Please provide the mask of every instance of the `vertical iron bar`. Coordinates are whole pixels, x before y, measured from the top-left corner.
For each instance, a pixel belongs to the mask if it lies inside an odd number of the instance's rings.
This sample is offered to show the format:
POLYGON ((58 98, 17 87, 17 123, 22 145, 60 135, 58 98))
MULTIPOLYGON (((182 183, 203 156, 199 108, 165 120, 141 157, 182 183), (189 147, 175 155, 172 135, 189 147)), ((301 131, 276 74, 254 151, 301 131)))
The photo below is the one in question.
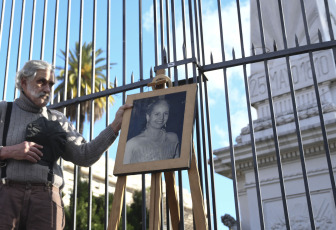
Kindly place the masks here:
MULTIPOLYGON (((20 68, 21 54, 22 43, 22 39, 23 33, 22 34, 24 24, 25 6, 25 0, 22 0, 21 22, 20 24, 19 41, 18 51, 17 62, 17 66, 16 71, 18 72, 20 68)), ((18 98, 17 97, 17 94, 18 90, 15 86, 14 89, 14 99, 18 98)), ((52 99, 53 94, 51 96, 51 101, 52 99)), ((53 90, 51 91, 53 92, 53 90)))
POLYGON ((161 220, 160 229, 163 230, 164 219, 163 212, 163 195, 162 197, 163 192, 162 187, 163 189, 163 182, 162 177, 161 175, 160 185, 161 183, 160 187, 161 185, 161 196, 160 203, 161 201, 160 210, 161 215, 160 216, 161 220))
POLYGON ((166 185, 166 192, 165 190, 166 198, 166 214, 167 212, 166 221, 166 226, 167 224, 166 229, 169 230, 170 230, 171 226, 170 228, 170 219, 169 208, 168 197, 167 193, 168 195, 168 190, 166 185))
MULTIPOLYGON (((123 63, 122 61, 123 68, 122 66, 123 72, 123 87, 126 83, 126 0, 123 0, 123 19, 122 17, 123 25, 123 63)), ((127 218, 126 213, 127 215, 126 204, 126 196, 124 196, 122 214, 122 229, 125 230, 126 230, 127 222, 127 218)), ((126 94, 127 93, 123 92, 122 97, 122 104, 125 104, 126 98, 126 94)), ((126 192, 126 186, 124 192, 125 194, 126 192)))
MULTIPOLYGON (((206 85, 206 81, 203 81, 203 74, 204 73, 200 74, 201 79, 200 83, 200 93, 202 101, 201 102, 202 117, 204 117, 203 101, 203 94, 205 97, 206 116, 207 132, 208 141, 209 161, 210 178, 211 184, 210 182, 212 194, 211 199, 212 199, 213 219, 213 225, 216 230, 217 228, 217 217, 216 198, 216 194, 214 178, 213 155, 211 137, 210 113, 208 106, 208 97, 206 85), (205 88, 204 95, 201 89, 204 83, 205 88)), ((205 63, 204 51, 203 36, 202 11, 202 4, 199 0, 199 15, 197 15, 197 5, 196 0, 194 0, 195 14, 196 35, 197 47, 198 60, 201 60, 200 55, 200 49, 199 45, 200 43, 198 39, 199 38, 198 23, 200 27, 200 35, 202 43, 201 42, 202 56, 202 60, 203 66, 205 63), (198 21, 198 16, 199 18, 199 24, 198 21)), ((207 168, 205 169, 206 173, 205 176, 208 177, 208 172, 207 168)), ((204 143, 206 143, 205 136, 204 138, 204 143)), ((222 27, 221 24, 220 20, 220 27, 222 27)), ((205 125, 204 128, 203 126, 205 133, 205 125)), ((208 204, 210 201, 208 199, 208 204)))
MULTIPOLYGON (((93 1, 93 17, 92 46, 92 68, 91 89, 91 94, 95 93, 95 72, 96 52, 96 15, 97 1, 93 1)), ((91 230, 92 214, 92 167, 89 167, 89 191, 88 219, 88 229, 91 230)), ((94 136, 93 136, 95 116, 94 110, 95 112, 95 105, 94 100, 91 100, 91 108, 90 135, 90 140, 92 140, 94 136)))
MULTIPOLYGON (((182 19, 183 36, 183 56, 184 54, 183 58, 186 59, 187 57, 187 53, 186 36, 186 25, 185 8, 185 1, 183 0, 181 0, 182 19)), ((188 76, 188 66, 189 65, 185 64, 185 78, 187 82, 188 76)))
MULTIPOLYGON (((229 98, 228 85, 226 72, 226 68, 224 68, 223 71, 225 92, 226 108, 226 113, 228 129, 229 141, 231 164, 231 169, 233 185, 235 204, 235 208, 236 218, 238 230, 242 229, 241 228, 240 216, 239 211, 239 201, 238 194, 237 179, 236 172, 235 157, 234 153, 232 132, 231 125, 230 107, 229 98)), ((219 0, 217 1, 218 7, 218 13, 220 32, 221 47, 222 61, 225 61, 225 53, 224 46, 222 20, 221 7, 221 3, 219 0)), ((239 28, 241 32, 241 19, 239 14, 240 12, 239 2, 238 1, 237 5, 239 28)), ((242 43, 242 36, 240 36, 240 39, 242 43)))
POLYGON ((200 27, 200 24, 198 20, 199 17, 198 12, 197 4, 197 0, 194 0, 194 6, 195 18, 195 22, 196 42, 197 56, 197 60, 201 60, 200 53, 200 43, 199 39, 200 33, 198 27, 199 25, 200 27))
MULTIPOLYGON (((311 67, 313 80, 314 84, 315 93, 319 115, 320 120, 321 128, 324 144, 324 148, 326 152, 327 160, 330 156, 329 146, 328 144, 324 121, 323 114, 320 97, 318 87, 318 83, 316 77, 315 64, 314 66, 313 53, 309 52, 310 63, 311 67)), ((308 30, 308 26, 304 2, 301 0, 300 2, 305 32, 307 45, 311 44, 310 38, 308 30)), ((310 192, 307 196, 308 209, 312 228, 315 229, 315 225, 313 211, 311 203, 310 192)), ((331 168, 331 172, 330 176, 332 180, 331 184, 332 183, 334 182, 332 166, 330 161, 328 161, 328 165, 329 171, 329 173, 331 168)), ((309 189, 309 185, 308 181, 306 177, 306 173, 305 171, 304 179, 306 190, 308 194, 309 189)), ((333 192, 334 198, 335 196, 335 189, 333 192)), ((303 170, 305 170, 304 165, 303 166, 303 170)))
MULTIPOLYGON (((243 66, 244 76, 245 90, 246 96, 246 100, 248 112, 249 124, 250 133, 251 145, 253 159, 255 178, 256 185, 259 213, 263 214, 262 213, 262 211, 260 209, 261 203, 259 177, 258 172, 259 174, 258 165, 256 150, 254 135, 254 130, 252 118, 251 113, 251 105, 249 95, 249 89, 247 76, 246 65, 243 66)), ((263 226, 263 221, 261 220, 260 221, 263 226)), ((262 217, 259 218, 262 219, 264 218, 262 217)))
POLYGON ((146 230, 147 228, 147 218, 146 213, 147 215, 146 202, 146 174, 142 174, 142 230, 146 230))
MULTIPOLYGON (((139 0, 139 67, 140 81, 144 80, 143 79, 143 37, 142 18, 142 0, 139 0)), ((146 224, 147 220, 146 221, 147 218, 146 213, 147 215, 146 204, 146 179, 145 175, 147 174, 142 174, 142 230, 146 230, 147 228, 146 224)), ((139 92, 143 92, 143 87, 141 87, 139 92)))
MULTIPOLYGON (((189 16, 190 42, 192 57, 194 59, 196 58, 195 51, 194 31, 193 19, 192 8, 192 0, 189 0, 189 5, 188 3, 189 11, 189 16)), ((199 166, 203 165, 202 164, 201 159, 202 159, 201 155, 200 138, 199 133, 197 136, 198 148, 199 146, 198 152, 199 156, 198 154, 199 166)), ((197 76, 196 67, 196 63, 193 63, 192 65, 193 77, 193 81, 196 82, 197 82, 197 76)), ((197 114, 196 117, 198 125, 199 123, 199 117, 198 108, 198 104, 196 101, 196 110, 195 110, 197 114)), ((188 84, 188 77, 186 74, 186 84, 188 84)), ((184 48, 185 56, 186 54, 186 46, 185 44, 184 48)), ((199 171, 199 174, 203 173, 202 172, 201 168, 199 171)), ((187 65, 185 65, 186 70, 187 69, 187 65)), ((201 175, 200 177, 200 181, 202 179, 201 175)), ((197 27, 197 24, 195 24, 195 27, 197 27)), ((210 215, 209 211, 208 214, 210 215)), ((186 56, 183 57, 186 58, 186 56)), ((188 74, 188 72, 185 73, 188 74)), ((200 80, 201 82, 203 81, 201 80, 200 80)), ((205 169, 204 169, 205 171, 207 170, 205 169)), ((209 202, 206 203, 209 204, 209 202)), ((195 16, 196 18, 196 13, 195 16)), ((201 185, 202 187, 202 182, 201 185)))
POLYGON ((212 198, 214 221, 214 228, 217 229, 217 220, 216 197, 214 175, 214 164, 213 160, 212 141, 210 119, 210 114, 208 96, 207 85, 207 81, 204 81, 204 86, 205 102, 206 122, 208 124, 207 127, 209 155, 210 173, 210 177, 212 194, 212 198))
MULTIPOLYGON (((200 179, 201 190, 203 195, 204 195, 203 180, 203 175, 202 162, 200 136, 200 130, 199 119, 199 115, 198 110, 199 112, 198 104, 198 100, 196 100, 195 107, 195 114, 196 132, 196 139, 197 157, 197 161, 200 179)), ((197 85, 197 77, 195 73, 193 76, 193 83, 196 83, 197 85)), ((184 42, 185 54, 186 52, 186 47, 184 42)), ((198 27, 198 23, 194 26, 197 28, 198 27)), ((186 76, 186 79, 188 79, 188 76, 186 76)), ((199 44, 198 42, 197 45, 199 44)), ((186 58, 185 56, 184 58, 186 58)), ((186 68, 187 70, 187 67, 186 68)))
MULTIPOLYGON (((336 191, 335 180, 334 176, 332 163, 329 151, 329 147, 327 152, 326 150, 326 155, 328 166, 329 173, 330 175, 331 185, 333 193, 334 201, 336 207, 336 191)), ((332 30, 331 18, 329 8, 329 4, 327 0, 325 0, 325 5, 326 15, 328 23, 329 32, 330 36, 330 39, 333 40, 335 39, 333 29, 332 30)), ((335 60, 336 54, 336 48, 333 48, 334 58, 335 60)), ((324 125, 323 126, 324 128, 324 125)))
POLYGON ((165 46, 164 41, 164 26, 163 7, 163 3, 162 1, 164 0, 160 0, 160 26, 161 24, 160 29, 160 37, 161 43, 160 52, 162 65, 164 61, 163 60, 164 56, 163 58, 163 51, 165 46))
POLYGON ((335 39, 334 37, 334 33, 332 27, 331 17, 330 12, 328 0, 324 0, 326 15, 326 17, 328 25, 329 32, 330 36, 330 40, 334 40, 335 39))
MULTIPOLYGON (((1 22, 0 27, 0 42, 1 40, 2 42, 3 27, 4 19, 4 15, 6 3, 6 0, 3 0, 1 14, 1 19, 0 17, 1 22)), ((0 50, 1 48, 1 42, 0 43, 0 50)))
MULTIPOLYGON (((66 101, 67 99, 67 85, 68 77, 69 49, 69 43, 70 29, 71 1, 72 0, 68 0, 67 15, 66 37, 66 41, 65 58, 65 66, 64 81, 63 96, 63 100, 66 101)), ((73 229, 75 230, 76 228, 76 219, 77 199, 77 187, 78 181, 77 177, 78 171, 78 167, 74 165, 74 183, 73 192, 74 196, 73 203, 73 229)), ((63 108, 63 113, 66 114, 66 108, 63 108)), ((57 45, 55 44, 54 48, 57 45)))
POLYGON ((139 22, 138 27, 139 25, 139 68, 140 80, 143 80, 143 36, 142 19, 142 0, 139 0, 139 22))
MULTIPOLYGON (((286 63, 288 75, 288 79, 290 88, 292 104, 294 117, 296 128, 298 142, 299 146, 299 150, 301 158, 304 158, 304 151, 302 143, 301 131, 300 126, 297 110, 296 103, 295 90, 292 75, 290 63, 289 56, 286 56, 286 63)), ((285 24, 283 11, 282 2, 281 0, 278 0, 279 13, 280 17, 281 28, 283 37, 284 49, 288 49, 287 36, 285 28, 285 24)), ((286 200, 283 197, 283 202, 284 212, 286 224, 287 229, 290 229, 290 223, 287 206, 286 200)), ((283 183, 282 174, 281 175, 279 171, 280 181, 282 183, 283 183)), ((281 191, 283 195, 281 196, 286 196, 285 191, 281 191)), ((283 187, 280 188, 283 189, 283 187)))
MULTIPOLYGON (((331 17, 330 13, 328 0, 324 0, 326 14, 326 18, 328 25, 329 32, 330 38, 331 41, 335 39, 333 30, 332 26, 331 17)), ((336 191, 335 193, 336 188, 334 191, 335 183, 333 179, 332 185, 334 194, 335 206, 336 204, 336 191)), ((336 47, 332 48, 333 54, 335 59, 336 55, 336 47)), ((335 62, 336 61, 336 60, 333 61, 335 62)), ((330 176, 333 177, 333 176, 334 175, 330 176)), ((328 163, 329 165, 329 162, 328 163)))
MULTIPOLYGON (((167 46, 166 59, 166 63, 169 63, 170 61, 170 24, 169 6, 169 0, 165 0, 166 4, 166 32, 167 46)), ((168 201, 167 196, 167 186, 166 189, 166 218, 167 230, 171 229, 170 228, 170 223, 169 221, 170 217, 168 201)), ((167 74, 171 80, 171 72, 170 68, 168 68, 168 72, 167 74)), ((162 220, 162 224, 161 226, 163 227, 164 220, 163 222, 162 220)))
MULTIPOLYGON (((208 165, 207 154, 206 144, 205 135, 205 124, 204 115, 203 110, 204 112, 203 103, 203 86, 202 88, 203 81, 203 77, 202 73, 199 73, 199 94, 200 106, 200 110, 199 112, 201 116, 201 123, 202 131, 201 135, 202 139, 203 146, 202 144, 203 150, 203 161, 205 186, 205 190, 206 194, 205 194, 207 202, 208 223, 208 228, 212 230, 212 224, 211 217, 213 216, 211 211, 210 202, 210 194, 209 183, 208 178, 209 178, 208 174, 208 170, 207 163, 208 165)), ((217 225, 214 225, 215 230, 217 227, 217 225)), ((213 223, 216 224, 216 222, 213 223)))
POLYGON ((157 25, 157 7, 156 0, 153 0, 153 9, 154 25, 154 41, 155 57, 155 66, 159 65, 158 64, 158 42, 157 25))
MULTIPOLYGON (((265 60, 264 63, 265 75, 268 94, 268 97, 271 116, 273 131, 276 153, 279 154, 279 147, 275 119, 273 107, 273 101, 270 83, 269 78, 269 73, 267 60, 265 60)), ((260 2, 261 1, 257 0, 257 9, 258 13, 259 25, 261 39, 263 54, 267 53, 266 52, 265 41, 263 30, 262 14, 261 9, 260 2)), ((262 229, 264 229, 264 222, 263 209, 261 196, 260 189, 259 181, 258 180, 257 190, 259 210, 259 214, 260 222, 262 229)))
POLYGON ((178 170, 178 176, 179 192, 179 201, 180 211, 180 215, 179 230, 183 230, 184 228, 184 213, 183 196, 183 187, 182 174, 181 170, 178 170))
POLYGON ((229 140, 230 146, 229 144, 230 150, 231 165, 231 169, 233 184, 234 195, 235 203, 235 208, 236 218, 238 230, 242 229, 241 228, 241 224, 240 219, 238 190, 237 181, 236 168, 234 150, 233 145, 234 147, 233 141, 231 125, 230 107, 229 100, 228 84, 227 79, 226 68, 223 69, 224 79, 225 92, 226 106, 227 120, 228 128, 229 140))
MULTIPOLYGON (((78 166, 76 165, 74 165, 73 178, 74 182, 73 183, 73 214, 72 212, 73 220, 73 229, 76 230, 76 218, 77 202, 78 183, 78 166)), ((79 124, 77 127, 77 132, 79 129, 79 124)))
MULTIPOLYGON (((173 57, 174 63, 175 63, 177 59, 176 46, 176 30, 175 13, 175 7, 174 0, 171 0, 171 6, 172 24, 172 30, 173 48, 173 57)), ((174 84, 177 85, 178 83, 178 75, 177 66, 174 66, 174 84)))
POLYGON ((15 4, 15 0, 12 1, 11 14, 10 24, 9 33, 8 41, 7 52, 6 63, 5 72, 4 85, 3 96, 3 100, 6 100, 7 84, 8 76, 8 72, 9 64, 8 64, 10 59, 11 49, 12 32, 13 28, 14 14, 15 4))
MULTIPOLYGON (((203 25, 202 21, 203 23, 202 14, 202 4, 200 0, 198 0, 199 12, 199 16, 198 14, 199 20, 200 31, 201 47, 201 55, 203 66, 205 63, 204 45, 203 30, 203 25)), ((200 59, 199 62, 201 62, 200 59)))
POLYGON ((48 0, 45 0, 44 5, 44 11, 42 31, 42 39, 41 48, 40 59, 43 60, 44 58, 44 54, 45 38, 46 25, 47 15, 47 10, 48 0))
MULTIPOLYGON (((107 149, 105 153, 105 188, 104 215, 104 230, 107 230, 108 226, 109 210, 109 149, 107 149)), ((106 29, 107 33, 106 44, 106 84, 106 89, 109 89, 110 83, 110 13, 111 9, 110 5, 110 1, 107 1, 107 18, 106 29)), ((109 107, 109 96, 106 96, 106 120, 105 124, 107 128, 110 124, 109 120, 109 116, 110 112, 109 107)))
MULTIPOLYGON (((79 21, 80 25, 79 30, 80 28, 79 35, 79 52, 78 69, 77 88, 77 97, 78 99, 81 95, 81 76, 82 56, 82 40, 83 20, 83 8, 84 8, 83 4, 83 0, 81 0, 80 3, 80 16, 79 21)), ((80 116, 80 103, 78 103, 76 107, 76 128, 79 133, 80 130, 81 119, 80 116)), ((77 198, 78 175, 78 169, 79 169, 77 165, 74 165, 74 185, 76 189, 76 195, 75 197, 77 198)), ((76 215, 76 210, 75 205, 74 207, 74 215, 76 215)), ((74 205, 77 203, 75 202, 74 202, 74 205)), ((80 177, 79 180, 81 179, 80 177)), ((75 220, 74 223, 75 225, 75 220)))
MULTIPOLYGON (((278 169, 280 182, 280 186, 282 195, 282 199, 284 211, 286 210, 286 206, 287 206, 286 202, 286 198, 282 173, 281 160, 279 143, 278 139, 277 128, 275 120, 274 107, 273 102, 273 98, 271 88, 270 79, 269 81, 270 76, 268 68, 268 62, 264 60, 264 65, 266 82, 268 95, 269 102, 269 106, 271 117, 272 126, 273 136, 275 151, 277 159, 278 169)), ((260 211, 261 212, 263 212, 262 205, 260 211)), ((264 221, 262 220, 260 219, 260 221, 264 221)))
MULTIPOLYGON (((0 20, 1 20, 0 33, 0 41, 2 40, 3 26, 4 18, 4 14, 5 10, 6 0, 3 0, 2 7, 1 15, 1 19, 0 20)), ((8 85, 4 84, 4 90, 8 87, 6 86, 8 85)), ((5 100, 4 95, 2 99, 3 100, 5 100)), ((1 41, 0 43, 0 50, 1 48, 1 41)), ((4 92, 3 95, 5 94, 4 92)))
MULTIPOLYGON (((55 2, 55 9, 54 26, 54 33, 53 40, 52 59, 52 63, 55 68, 56 64, 56 57, 57 37, 58 18, 59 1, 57 0, 55 2)), ((53 104, 54 96, 54 90, 52 90, 51 95, 51 104, 53 104)))
POLYGON ((36 0, 34 0, 33 3, 32 17, 31 28, 31 33, 29 53, 29 60, 33 59, 32 58, 33 50, 34 34, 35 20, 36 3, 36 0))
MULTIPOLYGON (((270 76, 268 66, 268 62, 264 60, 264 65, 266 82, 268 95, 269 102, 269 106, 271 117, 273 136, 275 151, 275 152, 277 159, 277 164, 279 176, 280 187, 282 198, 284 213, 287 229, 290 229, 289 222, 289 220, 287 208, 286 196, 284 183, 282 171, 281 159, 279 143, 278 139, 277 128, 275 118, 273 100, 272 91, 270 82, 269 78, 270 76)), ((265 39, 264 35, 263 30, 262 14, 259 0, 257 1, 258 9, 258 15, 259 19, 260 33, 262 41, 262 46, 264 51, 265 45, 265 39)), ((262 52, 265 53, 265 51, 262 52)))
MULTIPOLYGON (((207 154, 205 132, 205 125, 203 99, 203 75, 199 70, 199 91, 200 111, 199 111, 201 118, 202 135, 203 159, 204 175, 206 196, 207 204, 206 202, 207 207, 208 219, 208 228, 212 230, 212 222, 211 218, 213 217, 214 218, 213 225, 216 230, 217 228, 216 211, 212 212, 211 213, 210 200, 210 195, 208 170, 207 163, 208 165, 207 154)), ((191 45, 192 52, 192 56, 194 59, 195 55, 195 52, 193 42, 194 44, 194 37, 192 11, 192 5, 191 0, 189 2, 189 10, 190 32, 192 47, 191 45)), ((203 33, 202 14, 202 8, 200 0, 198 5, 199 9, 199 22, 201 42, 202 55, 203 65, 204 63, 203 33)), ((194 65, 193 64, 195 70, 195 63, 194 65)), ((196 75, 196 73, 193 74, 196 75)))
MULTIPOLYGON (((170 23, 169 6, 169 0, 165 0, 166 2, 166 29, 167 45, 167 57, 166 55, 167 59, 166 62, 169 63, 170 63, 170 23)), ((171 79, 171 71, 169 67, 168 70, 168 75, 171 79)))
MULTIPOLYGON (((66 101, 67 99, 67 94, 68 78, 68 74, 69 56, 69 42, 70 32, 70 28, 71 22, 70 24, 71 14, 71 0, 68 0, 68 5, 67 18, 66 35, 66 42, 65 59, 65 70, 64 81, 63 96, 63 100, 66 101)), ((66 111, 66 108, 63 108, 63 112, 65 115, 66 111)))

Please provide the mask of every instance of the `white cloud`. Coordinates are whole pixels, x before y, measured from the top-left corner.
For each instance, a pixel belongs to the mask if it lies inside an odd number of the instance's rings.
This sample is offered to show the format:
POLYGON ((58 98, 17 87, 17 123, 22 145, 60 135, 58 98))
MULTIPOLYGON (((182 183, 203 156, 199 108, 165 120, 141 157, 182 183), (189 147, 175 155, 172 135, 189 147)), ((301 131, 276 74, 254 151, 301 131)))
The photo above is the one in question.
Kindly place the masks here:
MULTIPOLYGON (((218 14, 217 7, 213 7, 211 2, 208 4, 204 4, 203 17, 205 56, 206 63, 210 64, 210 54, 212 54, 214 63, 222 61, 222 56, 220 36, 220 31, 218 21, 218 14)), ((237 9, 235 1, 233 1, 228 4, 223 4, 221 12, 222 16, 222 22, 224 46, 226 60, 232 60, 232 51, 234 48, 236 58, 240 58, 241 56, 239 29, 237 14, 237 9)), ((243 35, 244 36, 245 52, 249 50, 250 33, 249 2, 247 1, 241 4, 241 15, 243 35)), ((219 90, 223 88, 224 83, 222 70, 218 71, 207 72, 207 76, 210 80, 209 86, 211 90, 219 90)), ((241 68, 237 67, 227 69, 227 77, 229 81, 234 76, 243 78, 243 73, 241 68)))
POLYGON ((229 140, 227 132, 223 129, 225 128, 220 127, 219 125, 215 125, 214 127, 214 131, 217 137, 216 138, 217 142, 216 144, 220 147, 228 146, 229 144, 229 140))
POLYGON ((144 13, 143 18, 143 27, 146 31, 150 31, 153 30, 154 23, 153 14, 153 5, 151 5, 149 9, 144 13))
POLYGON ((216 100, 212 98, 209 98, 208 103, 209 101, 209 105, 210 107, 216 104, 216 100))
POLYGON ((241 129, 247 125, 248 124, 248 120, 247 111, 243 109, 237 111, 232 114, 231 113, 231 118, 235 118, 231 120, 232 134, 234 138, 238 136, 240 133, 241 129))

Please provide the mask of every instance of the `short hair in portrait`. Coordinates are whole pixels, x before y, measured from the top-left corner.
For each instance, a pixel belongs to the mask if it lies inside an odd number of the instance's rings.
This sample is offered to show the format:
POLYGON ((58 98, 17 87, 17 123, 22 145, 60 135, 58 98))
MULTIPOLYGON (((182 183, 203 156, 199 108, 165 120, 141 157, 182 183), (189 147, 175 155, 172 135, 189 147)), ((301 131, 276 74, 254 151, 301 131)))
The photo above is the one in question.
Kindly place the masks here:
POLYGON ((190 167, 192 131, 193 130, 195 105, 197 86, 196 84, 190 84, 171 88, 136 94, 128 95, 126 103, 133 104, 132 109, 125 111, 122 124, 114 170, 114 175, 121 175, 148 172, 167 171, 181 169, 186 169, 190 167))

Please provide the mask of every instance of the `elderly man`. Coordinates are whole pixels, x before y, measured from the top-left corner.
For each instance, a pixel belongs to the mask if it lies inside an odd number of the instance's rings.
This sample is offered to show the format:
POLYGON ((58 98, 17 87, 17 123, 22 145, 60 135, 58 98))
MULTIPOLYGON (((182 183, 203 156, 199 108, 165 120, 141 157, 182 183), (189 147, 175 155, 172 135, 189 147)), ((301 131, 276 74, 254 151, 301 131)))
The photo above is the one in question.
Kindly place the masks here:
POLYGON ((56 160, 60 157, 81 166, 90 166, 98 160, 103 153, 115 140, 121 127, 122 118, 125 110, 133 105, 122 105, 116 113, 114 121, 90 142, 86 142, 64 115, 57 111, 45 108, 49 101, 51 89, 55 82, 54 70, 51 65, 43 61, 33 60, 27 62, 17 74, 16 79, 16 86, 20 91, 20 97, 11 104, 4 101, 0 102, 0 132, 2 143, 0 150, 1 180, 0 185, 0 230, 17 229, 29 229, 40 230, 53 229, 64 229, 64 221, 63 205, 59 190, 64 185, 62 171, 56 160), (44 128, 49 127, 48 135, 56 135, 55 143, 32 141, 27 136, 39 130, 40 125, 44 128))

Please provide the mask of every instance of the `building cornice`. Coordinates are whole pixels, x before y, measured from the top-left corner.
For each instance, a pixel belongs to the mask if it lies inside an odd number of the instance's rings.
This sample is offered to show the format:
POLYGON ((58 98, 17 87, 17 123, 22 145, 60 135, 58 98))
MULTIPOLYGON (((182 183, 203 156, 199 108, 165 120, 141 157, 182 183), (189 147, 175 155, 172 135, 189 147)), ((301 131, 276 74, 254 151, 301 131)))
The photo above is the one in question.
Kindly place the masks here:
MULTIPOLYGON (((301 137, 303 145, 305 157, 312 157, 318 155, 325 155, 324 145, 319 122, 315 123, 310 123, 306 126, 301 128, 301 137)), ((264 167, 276 164, 277 162, 274 145, 274 141, 271 128, 261 131, 270 135, 261 135, 264 137, 256 139, 255 143, 257 155, 258 167, 264 167)), ((295 129, 291 129, 284 132, 278 132, 278 138, 281 156, 281 162, 283 163, 299 159, 300 157, 300 152, 298 147, 297 134, 295 129)), ((245 171, 252 170, 254 166, 252 154, 251 142, 245 142, 247 143, 234 145, 234 153, 236 172, 238 176, 245 171)), ((215 156, 214 163, 215 171, 220 174, 230 178, 232 178, 230 147, 225 147, 214 151, 215 156)), ((330 119, 325 122, 328 135, 328 141, 330 152, 335 152, 336 142, 336 119, 330 119)), ((291 127, 295 127, 294 122, 285 125, 291 127)))

